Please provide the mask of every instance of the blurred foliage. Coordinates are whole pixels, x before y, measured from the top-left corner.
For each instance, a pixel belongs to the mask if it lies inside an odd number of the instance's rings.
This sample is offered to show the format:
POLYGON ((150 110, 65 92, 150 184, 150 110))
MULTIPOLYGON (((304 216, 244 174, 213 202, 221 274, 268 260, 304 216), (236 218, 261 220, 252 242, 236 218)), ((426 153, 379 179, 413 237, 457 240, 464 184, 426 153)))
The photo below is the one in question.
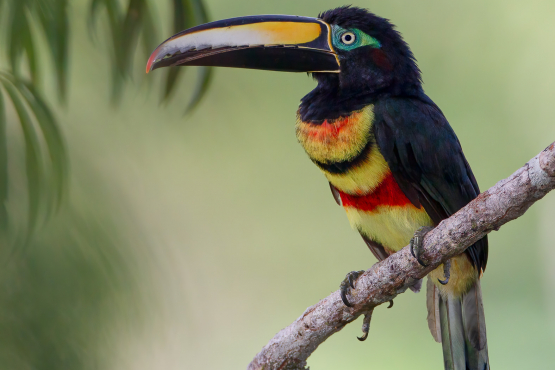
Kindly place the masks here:
POLYGON ((81 209, 66 206, 50 224, 49 228, 37 232, 37 237, 31 241, 27 253, 3 268, 0 274, 0 370, 31 369, 53 370, 58 369, 105 369, 110 358, 106 355, 115 346, 116 332, 133 330, 126 324, 139 325, 141 305, 134 307, 138 300, 137 278, 132 276, 129 250, 123 249, 128 245, 118 231, 108 225, 113 221, 109 215, 96 211, 91 211, 91 207, 81 205, 81 209))
MULTIPOLYGON (((174 16, 173 25, 174 32, 192 27, 198 24, 206 23, 209 18, 205 6, 201 0, 172 0, 173 8, 172 12, 174 16)), ((209 67, 201 67, 197 80, 197 84, 195 88, 190 102, 185 111, 190 112, 193 110, 204 95, 210 82, 213 69, 209 67)), ((176 83, 183 68, 172 68, 167 72, 164 90, 164 100, 167 101, 175 90, 176 83)))
MULTIPOLYGON (((38 222, 47 218, 52 212, 58 208, 63 194, 67 171, 67 155, 64 142, 56 122, 52 113, 32 83, 23 81, 8 73, 0 72, 0 88, 11 101, 19 120, 24 138, 25 150, 25 163, 28 193, 28 236, 34 231, 38 222)), ((8 228, 8 213, 6 207, 8 195, 8 138, 6 134, 7 123, 2 95, 0 95, 0 225, 5 234, 8 228)))
MULTIPOLYGON (((133 236, 126 235, 114 214, 113 203, 97 197, 103 182, 94 176, 70 192, 69 181, 77 170, 69 171, 70 140, 66 140, 61 124, 54 113, 58 106, 71 110, 69 58, 78 53, 80 45, 71 44, 72 26, 79 22, 70 6, 78 4, 65 0, 0 0, 0 369, 98 369, 107 367, 118 337, 134 330, 140 326, 140 313, 144 304, 139 302, 139 282, 145 274, 138 268, 130 248, 136 253, 140 243, 132 241, 133 236), (53 99, 48 94, 52 79, 56 92, 53 99)), ((118 105, 123 94, 123 85, 131 79, 131 71, 137 47, 141 43, 145 54, 140 57, 143 62, 160 41, 153 15, 160 3, 153 0, 86 0, 88 4, 88 27, 93 42, 97 41, 97 34, 108 35, 112 87, 111 102, 118 105), (107 31, 99 30, 100 24, 107 26, 107 31), (108 22, 99 19, 105 14, 108 22)), ((208 20, 203 3, 198 0, 168 0, 173 10, 173 33, 208 20)), ((210 80, 211 69, 199 70, 197 86, 192 88, 192 97, 187 110, 193 109, 203 96, 210 80)), ((163 80, 162 101, 168 101, 176 87, 183 69, 175 69, 163 80)), ((88 166, 87 176, 95 172, 88 166)), ((81 160, 77 167, 87 165, 81 160)))
MULTIPOLYGON (((0 42, 0 51, 6 54, 10 70, 0 69, 0 229, 5 236, 9 217, 5 204, 8 197, 8 156, 6 130, 8 117, 5 102, 9 99, 14 109, 23 133, 25 148, 25 167, 28 195, 28 225, 26 241, 40 222, 46 220, 60 202, 68 169, 68 159, 63 138, 54 115, 39 90, 43 79, 44 51, 50 54, 57 92, 60 103, 67 103, 68 67, 68 58, 70 50, 71 23, 79 20, 69 19, 69 0, 0 0, 0 28, 6 32, 5 42, 0 42), (41 47, 42 40, 46 40, 45 47, 41 47)), ((90 0, 89 5, 88 23, 91 36, 95 39, 97 19, 103 9, 108 19, 112 73, 111 81, 112 89, 111 101, 116 105, 121 100, 123 83, 130 78, 136 46, 141 42, 146 60, 159 41, 153 15, 153 7, 158 3, 147 0, 128 0, 126 5, 120 0, 90 0)), ((202 0, 169 0, 173 9, 173 33, 209 20, 202 0)), ((211 79, 211 68, 204 68, 199 70, 198 81, 186 111, 191 111, 203 97, 211 79)), ((174 91, 183 69, 174 68, 169 71, 163 83, 162 101, 167 101, 174 91)))
MULTIPOLYGON (((68 55, 69 31, 68 0, 4 0, 0 5, 7 9, 6 15, 2 21, 7 23, 8 36, 5 45, 12 71, 18 78, 22 73, 22 57, 25 56, 33 84, 38 84, 40 80, 39 67, 42 58, 38 46, 40 40, 37 34, 41 33, 47 41, 47 48, 53 59, 59 97, 63 100, 66 96, 67 77, 68 71, 67 65, 68 55), (39 26, 40 31, 32 28, 39 26)), ((5 10, 0 7, 0 11, 5 10)))
MULTIPOLYGON (((146 60, 159 41, 156 35, 152 11, 148 0, 129 0, 126 11, 120 7, 121 2, 116 0, 90 0, 89 27, 94 36, 96 22, 101 6, 105 9, 109 21, 111 41, 113 102, 117 103, 121 96, 122 83, 129 74, 130 67, 138 41, 141 37, 146 60)), ((207 22, 208 16, 204 4, 199 0, 171 0, 173 19, 173 33, 207 22)), ((167 75, 164 85, 163 100, 167 100, 174 90, 183 68, 174 68, 167 75)), ((187 111, 193 108, 205 93, 210 77, 210 73, 200 73, 198 86, 195 90, 187 111)))

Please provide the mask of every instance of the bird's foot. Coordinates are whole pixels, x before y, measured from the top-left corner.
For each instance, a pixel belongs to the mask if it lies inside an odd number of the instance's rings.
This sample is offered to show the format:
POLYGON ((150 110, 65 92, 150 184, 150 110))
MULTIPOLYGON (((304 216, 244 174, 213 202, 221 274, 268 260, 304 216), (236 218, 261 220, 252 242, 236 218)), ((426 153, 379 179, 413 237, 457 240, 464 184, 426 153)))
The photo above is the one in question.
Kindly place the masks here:
POLYGON ((450 274, 451 260, 448 260, 443 264, 444 268, 444 272, 445 280, 438 279, 439 283, 443 284, 441 285, 445 285, 449 282, 450 276, 450 274))
MULTIPOLYGON (((370 325, 371 320, 374 308, 372 308, 372 309, 364 314, 363 324, 362 329, 363 335, 360 337, 356 338, 360 341, 365 341, 367 338, 369 333, 370 325)), ((389 300, 389 306, 386 308, 390 308, 393 307, 393 300, 389 300)))
POLYGON ((354 289, 355 287, 355 283, 359 276, 363 274, 366 271, 363 270, 359 271, 352 271, 346 275, 345 279, 340 283, 341 298, 344 304, 348 307, 353 307, 350 303, 347 298, 347 295, 349 291, 350 288, 354 289))
POLYGON ((369 332, 371 319, 372 317, 373 309, 369 310, 364 316, 362 329, 363 335, 360 337, 356 338, 360 341, 364 341, 367 339, 369 332))
POLYGON ((426 234, 434 228, 431 227, 420 227, 414 234, 413 238, 410 241, 410 250, 412 255, 418 262, 422 267, 427 267, 428 265, 424 263, 421 259, 422 249, 423 240, 426 234))

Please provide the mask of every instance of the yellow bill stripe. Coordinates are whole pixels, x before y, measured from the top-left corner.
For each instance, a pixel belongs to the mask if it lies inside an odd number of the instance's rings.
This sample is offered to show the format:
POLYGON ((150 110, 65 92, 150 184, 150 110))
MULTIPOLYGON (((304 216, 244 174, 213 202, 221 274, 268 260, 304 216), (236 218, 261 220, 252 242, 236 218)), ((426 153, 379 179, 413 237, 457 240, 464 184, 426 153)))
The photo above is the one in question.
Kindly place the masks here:
POLYGON ((265 45, 292 45, 305 44, 316 40, 321 34, 322 28, 320 23, 282 22, 262 22, 210 29, 200 30, 196 32, 189 33, 172 38, 160 45, 153 54, 154 58, 148 63, 151 64, 167 55, 172 55, 178 52, 182 53, 192 49, 199 50, 210 48, 231 47, 265 45))

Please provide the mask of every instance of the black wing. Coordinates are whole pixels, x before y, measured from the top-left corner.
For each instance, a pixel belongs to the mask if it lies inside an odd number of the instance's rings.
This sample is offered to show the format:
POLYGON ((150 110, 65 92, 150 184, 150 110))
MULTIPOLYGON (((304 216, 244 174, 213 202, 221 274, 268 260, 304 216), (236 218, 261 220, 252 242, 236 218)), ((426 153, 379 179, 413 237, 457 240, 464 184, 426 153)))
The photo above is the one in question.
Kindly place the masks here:
MULTIPOLYGON (((389 98, 381 100, 375 104, 374 132, 379 149, 387 162, 395 179, 406 196, 418 207, 422 205, 432 220, 436 224, 453 214, 472 200, 480 193, 478 185, 455 134, 439 108, 423 93, 419 98, 389 98)), ((488 253, 487 236, 465 250, 479 272, 485 270, 488 253)))

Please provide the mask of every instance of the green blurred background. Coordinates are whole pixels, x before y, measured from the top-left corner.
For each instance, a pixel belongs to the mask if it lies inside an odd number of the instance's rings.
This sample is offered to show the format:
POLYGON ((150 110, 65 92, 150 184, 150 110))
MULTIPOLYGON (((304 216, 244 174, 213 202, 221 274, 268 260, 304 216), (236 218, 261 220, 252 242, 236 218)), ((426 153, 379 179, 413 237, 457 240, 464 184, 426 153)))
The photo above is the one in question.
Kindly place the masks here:
MULTIPOLYGON (((107 36, 93 46, 85 23, 89 1, 70 1, 71 31, 67 104, 57 106, 55 78, 48 75, 44 84, 47 100, 52 103, 68 148, 71 170, 61 210, 37 231, 23 253, 6 260, 0 272, 0 369, 242 369, 280 329, 294 321, 305 309, 333 291, 348 271, 369 268, 375 261, 330 194, 327 182, 296 142, 293 126, 299 99, 316 85, 305 75, 217 68, 207 95, 191 115, 182 115, 196 82, 194 73, 187 71, 172 102, 160 106, 162 70, 144 76, 145 54, 137 52, 133 68, 134 79, 127 84, 118 109, 111 104, 110 63, 106 55, 107 36)), ((511 174, 555 139, 553 110, 555 93, 554 2, 536 0, 444 1, 361 0, 355 3, 393 21, 409 43, 422 69, 426 93, 439 105, 454 128, 482 189, 486 189, 511 174)), ((482 282, 491 364, 496 369, 552 368, 555 358, 555 194, 549 194, 524 216, 491 234, 489 264, 482 282)), ((377 308, 367 342, 359 343, 360 320, 326 341, 307 361, 311 369, 442 369, 441 348, 430 336, 426 323, 425 294, 406 293, 396 298, 394 309, 377 308)), ((343 4, 332 1, 206 0, 212 19, 258 14, 312 15, 343 4)), ((21 159, 14 155, 10 167, 10 199, 7 207, 16 215, 25 202, 25 173, 21 173, 21 159)), ((153 14, 160 42, 171 35, 168 4, 154 1, 153 14)), ((9 147, 15 152, 22 145, 17 124, 8 126, 9 147)), ((8 122, 16 116, 8 109, 8 122)))

